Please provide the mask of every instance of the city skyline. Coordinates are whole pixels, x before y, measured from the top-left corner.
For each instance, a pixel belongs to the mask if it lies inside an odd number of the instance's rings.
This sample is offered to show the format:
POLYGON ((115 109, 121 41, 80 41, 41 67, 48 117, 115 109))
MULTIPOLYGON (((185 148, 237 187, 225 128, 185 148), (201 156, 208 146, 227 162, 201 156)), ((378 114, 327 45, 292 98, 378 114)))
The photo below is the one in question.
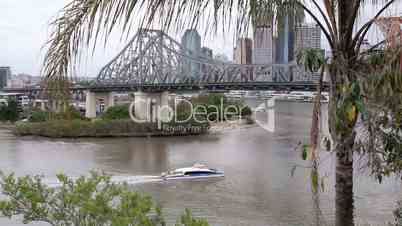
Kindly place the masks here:
MULTIPOLYGON (((0 23, 0 39, 1 45, 0 62, 0 66, 7 66, 11 67, 13 74, 29 74, 35 76, 39 76, 43 60, 45 49, 42 49, 49 36, 50 28, 49 23, 66 4, 66 0, 43 0, 39 1, 33 0, 26 0, 22 2, 13 0, 2 0, 0 3, 0 13, 2 16, 0 23), (19 15, 28 15, 23 17, 19 15), (31 11, 34 7, 35 11, 31 11)), ((83 59, 80 63, 80 68, 76 75, 80 76, 96 77, 102 67, 118 54, 127 43, 131 37, 136 33, 135 28, 128 37, 121 37, 120 30, 116 29, 110 37, 108 44, 104 46, 101 40, 97 50, 92 57, 91 51, 83 55, 83 59)), ((201 32, 201 39, 202 45, 214 50, 214 53, 231 56, 233 45, 233 31, 228 35, 224 35, 220 33, 217 35, 205 35, 201 32)), ((186 29, 173 33, 175 39, 180 40, 186 29)), ((203 32, 203 29, 198 30, 203 32)))
MULTIPOLYGON (((0 12, 2 15, 2 21, 0 21, 0 38, 2 50, 0 54, 0 66, 10 66, 15 74, 25 73, 35 76, 39 76, 45 49, 42 49, 49 35, 49 23, 65 5, 66 0, 41 0, 40 2, 33 0, 18 1, 12 0, 2 0, 0 3, 0 12), (23 17, 19 15, 28 15, 23 17), (35 7, 35 11, 31 10, 35 7)), ((117 35, 118 31, 110 37, 111 40, 105 48, 101 43, 93 57, 89 51, 88 56, 84 57, 80 65, 79 76, 86 76, 95 77, 101 68, 115 56, 122 48, 128 40, 117 35)), ((233 54, 234 40, 234 31, 228 31, 224 34, 220 29, 217 34, 211 34, 204 38, 205 29, 201 28, 199 30, 202 35, 202 45, 214 50, 216 54, 224 54, 232 58, 233 54)), ((360 16, 362 21, 376 12, 372 6, 366 6, 367 15, 360 16)), ((391 10, 384 15, 397 15, 399 10, 391 10)), ((174 34, 176 39, 179 40, 185 29, 174 34)), ((324 49, 328 49, 328 44, 322 36, 322 44, 324 49)), ((374 44, 377 39, 369 34, 369 41, 374 44)), ((251 37, 251 33, 247 36, 251 37)))

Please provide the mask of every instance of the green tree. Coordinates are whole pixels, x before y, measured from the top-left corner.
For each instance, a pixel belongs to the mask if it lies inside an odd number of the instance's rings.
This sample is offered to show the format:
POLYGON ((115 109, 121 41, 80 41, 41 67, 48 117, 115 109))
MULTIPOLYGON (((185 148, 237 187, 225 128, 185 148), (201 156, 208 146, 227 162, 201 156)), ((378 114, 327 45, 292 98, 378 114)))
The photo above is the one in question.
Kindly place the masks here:
POLYGON ((150 25, 155 21, 160 22, 163 28, 179 28, 196 25, 202 20, 210 20, 216 29, 221 22, 226 25, 222 29, 227 29, 234 20, 238 33, 246 33, 249 26, 253 19, 270 18, 276 14, 287 13, 300 8, 317 22, 326 37, 333 54, 333 58, 329 66, 330 84, 329 125, 336 155, 336 226, 343 226, 354 225, 353 216, 353 152, 355 148, 356 133, 355 127, 360 115, 364 112, 363 96, 360 81, 367 77, 367 73, 355 73, 363 70, 361 62, 361 47, 369 31, 375 22, 396 0, 381 1, 353 0, 239 0, 235 1, 227 0, 192 1, 182 0, 173 1, 161 0, 135 1, 123 0, 72 0, 62 11, 60 15, 54 22, 54 31, 51 36, 45 62, 44 73, 48 80, 53 81, 59 80, 64 81, 68 78, 72 63, 80 53, 80 48, 89 44, 92 39, 99 39, 98 35, 104 31, 106 38, 116 26, 120 24, 126 32, 130 31, 130 23, 139 19, 137 15, 145 15, 141 20, 143 25, 150 25), (375 4, 380 6, 378 13, 359 27, 358 15, 366 4, 375 4))
POLYGON ((29 119, 30 122, 44 122, 48 120, 49 120, 50 117, 49 112, 43 111, 39 109, 36 109, 32 111, 30 116, 29 119))
POLYGON ((102 119, 111 120, 125 119, 129 119, 130 118, 129 111, 129 106, 127 105, 119 105, 117 106, 109 107, 102 115, 102 119))
POLYGON ((18 120, 19 116, 18 104, 16 100, 14 99, 9 99, 7 105, 4 105, 0 106, 0 121, 9 121, 14 122, 18 120))
POLYGON ((187 209, 186 208, 185 214, 181 216, 180 221, 175 225, 178 226, 207 226, 209 225, 207 221, 203 219, 197 219, 193 217, 191 211, 187 209))
POLYGON ((395 221, 394 226, 402 226, 402 202, 398 202, 398 208, 394 211, 395 221))
MULTIPOLYGON (((318 91, 314 101, 313 113, 312 118, 312 122, 310 130, 310 141, 309 150, 311 154, 311 186, 312 190, 315 213, 315 223, 317 226, 320 225, 320 206, 319 193, 320 185, 319 162, 319 143, 320 131, 321 105, 321 99, 323 83, 323 79, 326 66, 326 60, 324 55, 322 51, 318 49, 312 49, 308 48, 306 49, 302 49, 297 55, 297 63, 304 65, 306 71, 311 73, 321 71, 318 85, 317 90, 318 91)), ((304 146, 302 152, 303 150, 303 158, 306 159, 307 157, 307 146, 304 146)), ((323 188, 323 178, 321 178, 321 187, 323 188)))
MULTIPOLYGON (((11 218, 12 216, 21 215, 25 224, 33 222, 48 222, 50 225, 59 226, 63 225, 68 226, 136 226, 147 226, 166 225, 163 219, 161 209, 154 206, 151 197, 132 191, 127 184, 116 184, 111 181, 109 176, 98 174, 93 171, 89 177, 80 177, 74 180, 63 174, 56 175, 60 184, 57 188, 52 188, 48 186, 42 181, 42 177, 36 176, 15 177, 14 174, 1 174, 1 179, 0 184, 2 188, 1 192, 5 197, 0 200, 0 213, 4 216, 11 218)), ((195 220, 188 211, 182 218, 186 220, 181 222, 183 226, 194 226, 198 225, 207 226, 206 222, 195 220), (198 222, 205 222, 202 224, 195 224, 198 222)))

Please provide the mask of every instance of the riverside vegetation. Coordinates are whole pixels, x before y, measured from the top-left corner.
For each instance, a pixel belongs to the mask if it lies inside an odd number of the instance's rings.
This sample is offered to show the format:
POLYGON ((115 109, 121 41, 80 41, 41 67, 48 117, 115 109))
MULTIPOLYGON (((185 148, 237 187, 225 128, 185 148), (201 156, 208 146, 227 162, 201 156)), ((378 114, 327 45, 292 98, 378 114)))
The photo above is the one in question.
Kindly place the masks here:
POLYGON ((32 112, 28 122, 17 122, 14 133, 21 136, 34 135, 56 138, 67 137, 65 138, 88 137, 119 137, 142 136, 163 136, 186 135, 195 135, 207 133, 209 129, 209 121, 223 120, 227 119, 222 114, 221 107, 234 106, 228 109, 228 114, 230 118, 237 118, 241 116, 250 116, 252 112, 250 108, 240 102, 232 102, 225 98, 224 94, 210 94, 190 99, 190 103, 194 106, 192 110, 191 105, 184 103, 180 103, 176 106, 177 120, 160 124, 154 122, 138 123, 131 120, 128 105, 120 105, 108 108, 101 116, 95 119, 91 120, 82 117, 80 113, 72 107, 63 112, 59 113, 48 112, 37 110, 32 112), (193 109, 200 109, 196 106, 201 106, 205 107, 207 115, 193 114, 193 109), (208 107, 209 106, 216 106, 216 108, 208 107))
POLYGON ((19 116, 18 105, 15 99, 10 99, 6 105, 4 104, 0 104, 0 122, 14 122, 18 120, 19 116))
MULTIPOLYGON (((133 191, 127 184, 118 184, 111 182, 110 177, 106 175, 93 172, 87 177, 82 176, 75 180, 72 179, 63 174, 57 175, 59 187, 55 188, 51 188, 45 184, 40 176, 35 176, 15 177, 14 174, 7 174, 1 173, 0 184, 2 188, 1 192, 6 198, 0 199, 0 213, 4 216, 10 218, 17 215, 22 216, 23 223, 26 224, 33 222, 45 222, 53 226, 81 226, 85 225, 108 226, 164 226, 166 223, 163 218, 162 209, 154 204, 150 196, 133 191)), ((186 210, 185 214, 178 220, 176 226, 208 226, 208 223, 202 219, 197 219, 192 216, 190 210, 186 210)))

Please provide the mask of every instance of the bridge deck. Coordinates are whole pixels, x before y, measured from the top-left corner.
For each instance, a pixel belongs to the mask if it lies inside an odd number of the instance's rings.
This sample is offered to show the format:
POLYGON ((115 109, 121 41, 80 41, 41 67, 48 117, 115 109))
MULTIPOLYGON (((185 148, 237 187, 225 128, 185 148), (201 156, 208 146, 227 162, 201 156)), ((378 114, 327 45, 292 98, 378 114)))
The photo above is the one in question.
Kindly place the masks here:
MULTIPOLYGON (((70 87, 72 91, 80 91, 89 90, 95 92, 133 92, 138 91, 151 92, 172 91, 170 92, 181 91, 199 91, 203 90, 214 91, 237 90, 258 90, 295 91, 313 91, 317 90, 317 83, 309 82, 249 82, 245 83, 202 83, 196 84, 176 83, 168 84, 170 83, 162 84, 112 84, 108 85, 106 84, 90 86, 87 87, 81 86, 70 87)), ((35 87, 30 88, 9 88, 3 89, 3 92, 10 93, 23 93, 38 92, 43 90, 43 88, 35 87)), ((324 83, 324 90, 328 90, 328 84, 324 83)))

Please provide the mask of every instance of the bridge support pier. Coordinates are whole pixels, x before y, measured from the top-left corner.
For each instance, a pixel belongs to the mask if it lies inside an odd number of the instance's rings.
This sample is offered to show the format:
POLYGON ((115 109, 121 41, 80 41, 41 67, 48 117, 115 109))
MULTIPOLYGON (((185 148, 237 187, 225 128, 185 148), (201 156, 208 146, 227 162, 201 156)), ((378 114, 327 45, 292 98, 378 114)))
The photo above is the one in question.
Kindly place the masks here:
POLYGON ((85 117, 88 118, 96 118, 96 97, 95 93, 88 91, 86 94, 86 106, 85 117))
POLYGON ((274 96, 273 98, 266 100, 265 105, 266 110, 267 108, 267 128, 269 132, 275 132, 275 103, 276 101, 274 96))
POLYGON ((169 111, 170 103, 170 97, 168 92, 154 93, 135 92, 134 95, 134 115, 135 119, 139 122, 155 122, 167 120, 169 119, 172 113, 169 111))
POLYGON ((88 91, 87 90, 86 97, 86 109, 85 116, 88 118, 96 118, 97 114, 97 103, 98 99, 103 99, 104 103, 104 111, 105 111, 110 107, 114 106, 115 102, 114 101, 114 95, 112 92, 104 93, 99 93, 88 91))

